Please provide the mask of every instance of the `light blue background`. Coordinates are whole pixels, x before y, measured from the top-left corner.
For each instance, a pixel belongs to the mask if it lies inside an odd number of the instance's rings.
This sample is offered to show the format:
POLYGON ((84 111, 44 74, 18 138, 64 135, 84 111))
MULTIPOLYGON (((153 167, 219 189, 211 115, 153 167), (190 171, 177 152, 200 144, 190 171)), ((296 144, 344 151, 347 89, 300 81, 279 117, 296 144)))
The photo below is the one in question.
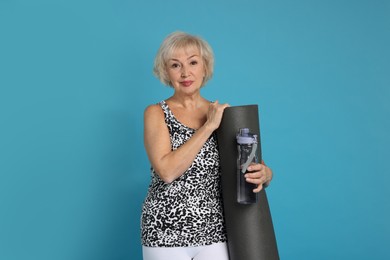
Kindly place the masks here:
POLYGON ((202 91, 206 98, 236 105, 259 104, 263 153, 267 164, 273 168, 275 177, 268 193, 281 259, 390 259, 389 147, 390 143, 390 1, 370 0, 293 1, 283 0, 166 1, 98 0, 38 0, 32 1, 0 0, 0 259, 79 260, 141 259, 139 224, 141 204, 146 193, 149 180, 149 164, 143 148, 143 110, 148 104, 155 103, 171 95, 172 91, 158 82, 151 74, 153 59, 161 40, 171 31, 182 30, 203 36, 214 48, 216 58, 215 77, 202 91))

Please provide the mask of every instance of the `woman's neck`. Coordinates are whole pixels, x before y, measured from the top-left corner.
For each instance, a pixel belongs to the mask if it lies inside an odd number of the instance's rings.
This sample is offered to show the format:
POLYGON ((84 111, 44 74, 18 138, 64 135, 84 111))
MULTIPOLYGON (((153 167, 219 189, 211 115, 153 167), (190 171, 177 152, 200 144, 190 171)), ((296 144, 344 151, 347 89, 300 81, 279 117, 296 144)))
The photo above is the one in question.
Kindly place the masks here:
POLYGON ((180 95, 175 93, 173 96, 168 99, 170 102, 177 106, 182 107, 188 109, 197 109, 202 106, 203 106, 206 100, 200 95, 200 93, 192 95, 180 95))

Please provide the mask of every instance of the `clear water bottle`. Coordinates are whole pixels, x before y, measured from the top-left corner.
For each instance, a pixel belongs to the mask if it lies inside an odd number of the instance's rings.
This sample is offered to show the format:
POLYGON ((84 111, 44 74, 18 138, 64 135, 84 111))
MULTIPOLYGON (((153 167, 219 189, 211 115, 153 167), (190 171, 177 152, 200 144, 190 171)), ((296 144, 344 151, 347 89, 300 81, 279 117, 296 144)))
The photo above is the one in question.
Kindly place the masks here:
POLYGON ((258 186, 256 184, 248 183, 245 178, 244 175, 248 172, 247 169, 252 162, 258 163, 256 153, 258 144, 257 135, 252 134, 249 132, 249 128, 241 128, 236 136, 237 140, 238 155, 237 162, 237 202, 241 204, 252 204, 257 202, 257 194, 252 191, 258 186))

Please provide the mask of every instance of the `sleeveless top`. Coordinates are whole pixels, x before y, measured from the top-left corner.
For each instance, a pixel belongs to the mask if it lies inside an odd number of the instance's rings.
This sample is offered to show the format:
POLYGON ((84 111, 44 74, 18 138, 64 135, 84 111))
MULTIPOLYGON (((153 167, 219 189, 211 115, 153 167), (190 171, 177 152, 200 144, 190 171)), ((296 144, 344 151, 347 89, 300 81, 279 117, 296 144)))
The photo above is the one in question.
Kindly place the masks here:
MULTIPOLYGON (((141 237, 142 245, 152 247, 180 247, 209 245, 215 243, 224 242, 227 240, 224 222, 221 193, 219 155, 217 148, 216 136, 212 134, 203 146, 190 167, 179 177, 169 184, 162 181, 152 167, 151 182, 149 186, 148 193, 142 207, 141 228, 141 237)), ((175 117, 164 100, 159 103, 164 112, 165 122, 169 130, 172 150, 175 150, 192 137, 196 130, 188 127, 179 122, 175 117)))

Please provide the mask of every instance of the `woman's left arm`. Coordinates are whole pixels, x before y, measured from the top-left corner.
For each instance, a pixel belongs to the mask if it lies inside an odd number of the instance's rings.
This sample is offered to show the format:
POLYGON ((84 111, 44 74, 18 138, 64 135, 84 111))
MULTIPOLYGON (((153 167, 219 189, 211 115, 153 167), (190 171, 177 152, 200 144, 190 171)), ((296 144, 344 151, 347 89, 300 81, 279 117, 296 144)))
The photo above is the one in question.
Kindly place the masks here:
POLYGON ((251 164, 248 168, 249 173, 245 174, 246 181, 257 185, 257 188, 252 191, 256 193, 257 193, 261 191, 263 187, 267 187, 270 183, 273 177, 273 173, 271 169, 265 165, 264 161, 262 161, 262 163, 251 164))

